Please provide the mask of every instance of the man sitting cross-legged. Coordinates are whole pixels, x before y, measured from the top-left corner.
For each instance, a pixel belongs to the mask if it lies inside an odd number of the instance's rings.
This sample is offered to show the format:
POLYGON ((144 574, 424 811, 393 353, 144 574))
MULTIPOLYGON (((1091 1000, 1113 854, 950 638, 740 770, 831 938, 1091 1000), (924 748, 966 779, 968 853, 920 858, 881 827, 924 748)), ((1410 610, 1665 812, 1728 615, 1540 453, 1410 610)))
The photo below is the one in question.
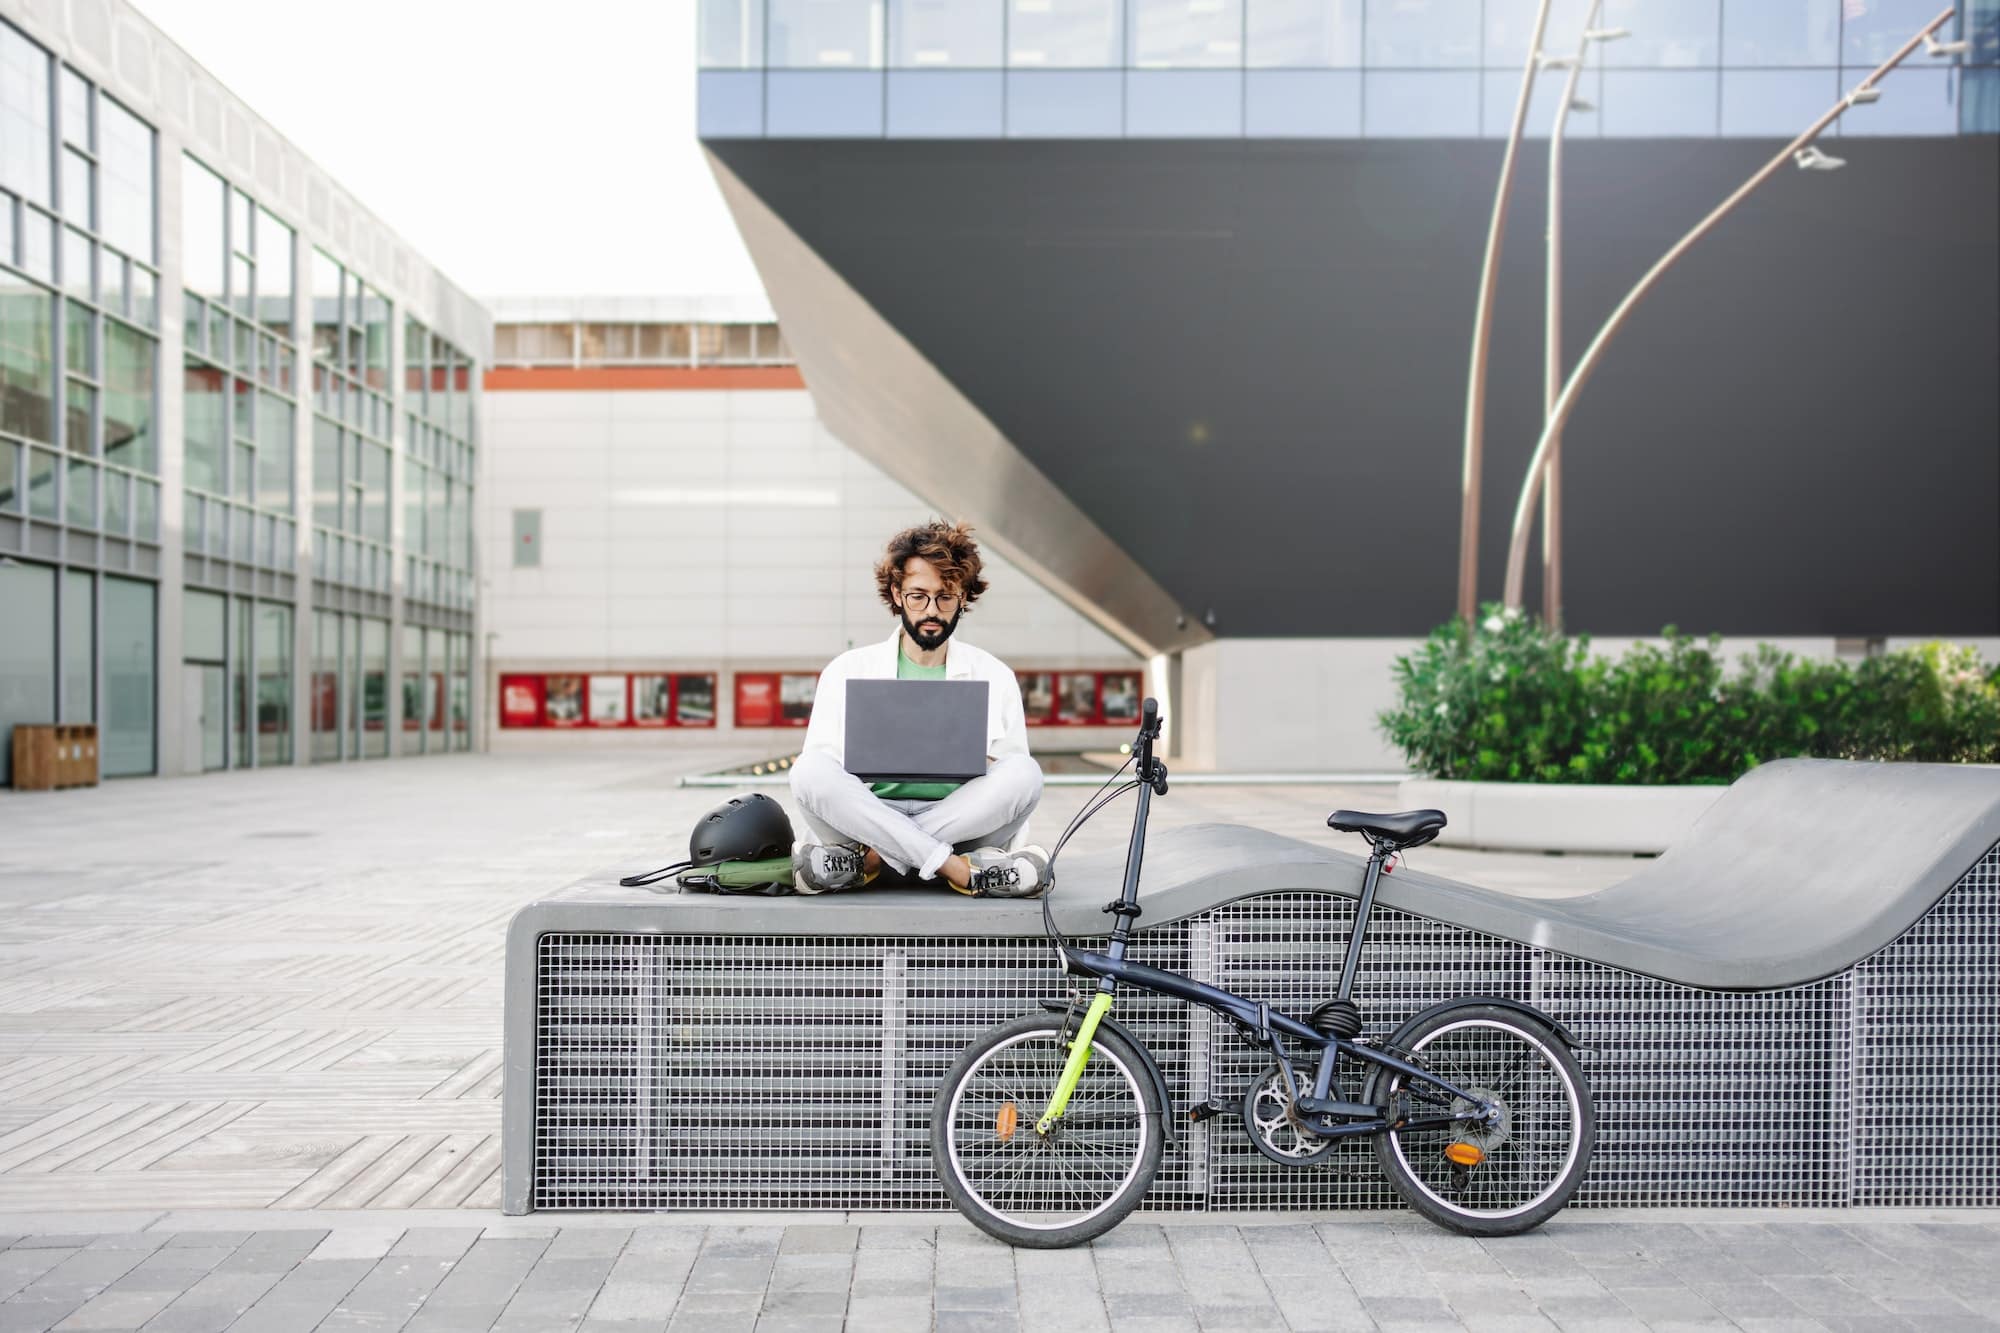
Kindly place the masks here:
POLYGON ((873 879, 884 865, 926 881, 938 877, 960 892, 978 896, 1030 897, 1045 891, 1049 883, 1048 856, 1037 846, 1014 847, 1040 797, 1043 773, 1028 752, 1019 686, 1012 671, 996 657, 953 636, 960 620, 986 588, 979 550, 966 526, 935 521, 896 534, 875 570, 878 592, 898 626, 886 642, 847 651, 821 673, 803 750, 790 771, 791 789, 812 837, 797 844, 792 864, 800 892, 819 893, 857 887, 873 879), (844 768, 846 682, 851 679, 955 679, 988 681, 987 768, 985 775, 960 783, 865 783, 844 768))

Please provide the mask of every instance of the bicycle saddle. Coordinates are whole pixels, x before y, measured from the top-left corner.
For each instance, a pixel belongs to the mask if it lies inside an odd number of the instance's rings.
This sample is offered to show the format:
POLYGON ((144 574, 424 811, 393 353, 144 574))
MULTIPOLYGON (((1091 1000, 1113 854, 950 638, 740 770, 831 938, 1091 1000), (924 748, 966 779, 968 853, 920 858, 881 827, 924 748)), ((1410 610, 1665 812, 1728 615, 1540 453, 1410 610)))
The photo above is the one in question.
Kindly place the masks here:
POLYGON ((1422 809, 1397 813, 1373 814, 1347 810, 1337 810, 1328 817, 1328 826, 1338 831, 1362 833, 1371 839, 1386 842, 1399 849, 1420 846, 1433 840, 1446 825, 1447 819, 1442 810, 1422 809))

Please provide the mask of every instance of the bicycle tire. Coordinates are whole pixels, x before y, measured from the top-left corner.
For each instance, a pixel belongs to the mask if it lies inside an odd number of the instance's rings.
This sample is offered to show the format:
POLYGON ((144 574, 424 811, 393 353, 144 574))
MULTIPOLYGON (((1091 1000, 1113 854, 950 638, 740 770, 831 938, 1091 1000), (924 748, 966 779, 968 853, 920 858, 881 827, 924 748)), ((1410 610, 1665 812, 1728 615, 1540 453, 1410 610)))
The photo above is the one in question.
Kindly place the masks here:
MULTIPOLYGON (((1391 1038, 1390 1046, 1462 1088, 1494 1097, 1502 1106, 1503 1120, 1492 1126, 1384 1131, 1374 1142, 1379 1163, 1400 1196, 1415 1211, 1437 1225, 1472 1236, 1514 1236, 1536 1228, 1567 1204, 1587 1171, 1595 1141, 1595 1105, 1576 1059, 1563 1042, 1540 1023, 1505 1007, 1467 1003, 1413 1020, 1391 1038), (1459 1143, 1478 1147, 1483 1159, 1467 1168, 1448 1160, 1444 1150, 1459 1143)), ((1424 1100, 1422 1082, 1378 1066, 1364 1098, 1381 1105, 1407 1090, 1413 1119, 1440 1110, 1441 1102, 1424 1100)))
POLYGON ((939 1087, 932 1109, 930 1140, 936 1174, 954 1206, 985 1233, 1021 1248, 1063 1248, 1084 1243, 1112 1229, 1140 1204, 1157 1174, 1163 1150, 1165 1109, 1147 1072, 1145 1058, 1130 1042, 1101 1026, 1094 1036, 1091 1059, 1062 1119, 1046 1138, 1035 1133, 1035 1121, 1058 1082, 1067 1056, 1064 1015, 1038 1013, 991 1028, 961 1053, 939 1087))

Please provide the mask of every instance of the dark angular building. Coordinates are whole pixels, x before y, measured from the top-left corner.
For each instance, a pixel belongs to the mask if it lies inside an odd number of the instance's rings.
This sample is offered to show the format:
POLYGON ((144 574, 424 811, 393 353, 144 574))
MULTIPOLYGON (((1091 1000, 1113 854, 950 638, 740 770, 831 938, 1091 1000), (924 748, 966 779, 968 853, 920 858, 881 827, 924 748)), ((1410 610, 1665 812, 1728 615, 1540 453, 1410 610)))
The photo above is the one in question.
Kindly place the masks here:
MULTIPOLYGON (((1356 765, 1383 759, 1366 721, 1386 692, 1386 659, 1454 611, 1467 363, 1486 227, 1537 5, 1524 0, 703 0, 700 132, 825 421, 940 509, 974 519, 1001 549, 1157 664, 1181 711, 1183 749, 1221 764, 1356 765)), ((1678 627, 1834 652, 1836 640, 1947 636, 2000 642, 2000 1, 1962 0, 1956 17, 1819 141, 1844 171, 1782 171, 1700 242, 1643 303, 1580 397, 1563 451, 1565 623, 1613 639, 1678 627)), ((1585 0, 1557 0, 1540 44, 1546 57, 1585 57, 1564 139, 1564 320, 1569 364, 1635 281, 1677 238, 1932 18, 1944 0, 1603 0, 1587 41, 1585 0)), ((1511 516, 1541 420, 1548 135, 1564 72, 1537 77, 1496 291, 1482 513, 1481 596, 1499 596, 1511 516)))

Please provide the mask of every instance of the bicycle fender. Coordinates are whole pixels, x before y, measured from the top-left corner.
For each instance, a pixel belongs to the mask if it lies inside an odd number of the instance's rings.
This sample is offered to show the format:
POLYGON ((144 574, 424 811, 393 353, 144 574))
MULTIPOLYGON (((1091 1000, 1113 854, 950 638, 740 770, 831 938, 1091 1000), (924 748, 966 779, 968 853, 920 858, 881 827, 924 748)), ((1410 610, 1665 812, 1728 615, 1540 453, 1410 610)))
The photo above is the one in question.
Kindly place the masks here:
POLYGON ((1470 996, 1451 999, 1433 1005, 1410 1018, 1396 1030, 1397 1036, 1423 1020, 1447 1010, 1467 1006, 1486 1006, 1512 1010, 1534 1020, 1548 1029, 1573 1051, 1582 1051, 1588 1049, 1564 1026, 1536 1007, 1525 1003, 1506 998, 1490 996, 1470 996))
MULTIPOLYGON (((1126 1028, 1108 1016, 1100 1020, 1099 1029, 1108 1029, 1120 1037, 1139 1053, 1147 1076, 1155 1089, 1162 1107, 1165 1146, 1176 1146, 1178 1142, 1173 1104, 1163 1072, 1148 1047, 1126 1028)), ((1040 1007, 1049 1012, 1064 1013, 1071 1009, 1068 1001, 1043 1000, 1040 1007)))

